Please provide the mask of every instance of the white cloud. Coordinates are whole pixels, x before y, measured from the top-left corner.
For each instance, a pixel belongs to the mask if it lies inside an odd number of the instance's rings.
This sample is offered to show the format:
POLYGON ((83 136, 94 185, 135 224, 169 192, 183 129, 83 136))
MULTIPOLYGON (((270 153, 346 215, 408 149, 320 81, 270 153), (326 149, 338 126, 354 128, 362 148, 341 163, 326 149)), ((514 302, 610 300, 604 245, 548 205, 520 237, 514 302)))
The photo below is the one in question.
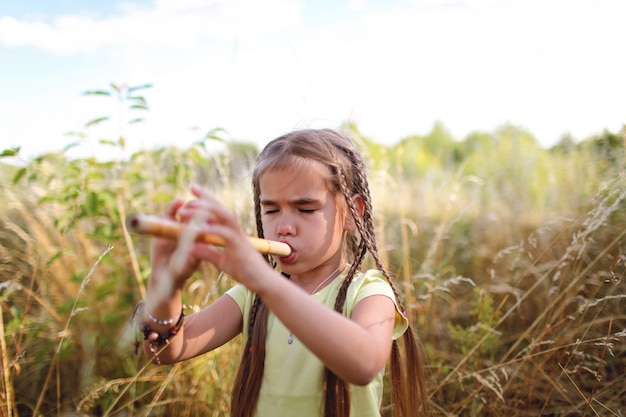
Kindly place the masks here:
POLYGON ((367 0, 348 0, 348 5, 350 9, 360 11, 360 10, 364 10, 367 6, 367 0))
POLYGON ((302 5, 298 0, 273 0, 261 2, 253 0, 183 0, 179 1, 159 0, 152 9, 143 9, 127 6, 121 8, 121 15, 100 19, 90 15, 68 15, 56 16, 49 22, 42 20, 18 20, 10 16, 0 17, 0 43, 10 47, 33 46, 54 54, 66 54, 90 52, 102 47, 139 47, 160 48, 165 47, 182 48, 195 46, 205 38, 220 39, 227 39, 252 36, 256 34, 278 31, 295 26, 299 22, 302 5))
MULTIPOLYGON (((580 139, 605 128, 617 131, 626 118, 619 100, 626 95, 626 56, 621 53, 626 40, 622 19, 626 14, 626 1, 596 0, 590 5, 582 0, 462 0, 448 1, 422 0, 398 2, 396 8, 373 12, 369 2, 349 0, 348 7, 366 7, 340 21, 331 19, 316 26, 300 15, 316 5, 315 0, 278 0, 259 2, 254 0, 158 1, 150 8, 123 6, 119 15, 101 19, 91 15, 62 16, 49 20, 17 20, 5 17, 0 20, 0 43, 15 46, 31 45, 54 53, 77 54, 102 48, 109 52, 91 59, 81 70, 93 71, 94 79, 132 84, 154 83, 149 95, 148 121, 134 137, 140 145, 173 144, 182 146, 202 136, 202 129, 224 127, 239 139, 260 142, 298 126, 335 127, 347 119, 354 119, 366 135, 389 144, 409 134, 426 133, 438 119, 460 139, 473 130, 490 130, 508 121, 527 127, 544 144, 554 143, 566 131, 580 139), (121 62, 114 75, 98 67, 104 60, 121 62), (190 126, 200 126, 200 132, 190 132, 190 126)), ((74 130, 78 124, 98 115, 75 97, 87 87, 67 86, 66 95, 74 100, 61 111, 56 98, 47 97, 31 111, 45 113, 48 132, 74 130)), ((10 137, 49 137, 49 133, 31 132, 36 126, 24 117, 10 137)), ((0 97, 8 106, 17 101, 10 97, 0 97)), ((0 113, 0 131, 7 119, 0 113)))

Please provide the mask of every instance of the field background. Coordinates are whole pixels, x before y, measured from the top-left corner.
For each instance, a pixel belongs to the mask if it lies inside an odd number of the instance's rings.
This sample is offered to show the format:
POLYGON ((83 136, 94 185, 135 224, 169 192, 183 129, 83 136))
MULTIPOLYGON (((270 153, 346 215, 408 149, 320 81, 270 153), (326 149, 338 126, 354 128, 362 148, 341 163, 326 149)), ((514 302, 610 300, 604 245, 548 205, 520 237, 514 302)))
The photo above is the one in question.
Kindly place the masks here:
MULTIPOLYGON (((540 146, 531 133, 511 124, 456 140, 438 123, 429 134, 409 137, 390 147, 373 143, 354 124, 341 127, 354 137, 367 159, 378 228, 378 244, 407 301, 408 312, 429 359, 427 387, 435 416, 626 416, 626 131, 605 133, 579 142, 566 137, 549 150, 540 146)), ((135 303, 143 298, 149 269, 149 238, 132 236, 124 229, 125 218, 135 212, 160 213, 173 197, 187 197, 191 181, 207 186, 238 214, 245 229, 253 235, 254 226, 248 172, 259 149, 229 137, 224 130, 214 129, 186 149, 172 147, 127 154, 127 138, 121 134, 99 141, 99 146, 113 148, 120 156, 112 161, 68 157, 68 149, 84 145, 82 140, 20 164, 0 163, 0 416, 128 416, 133 415, 221 416, 227 413, 229 393, 240 354, 240 339, 203 357, 171 366, 150 366, 143 354, 133 355, 134 332, 128 322, 135 303)), ((233 283, 207 265, 189 281, 184 301, 191 310, 202 309, 233 283)), ((145 111, 141 96, 121 96, 124 106, 145 111)), ((94 126, 111 120, 100 117, 86 124, 83 140, 94 126)), ((19 157, 19 149, 0 149, 4 158, 19 157)), ((116 90, 91 93, 115 97, 116 90)))

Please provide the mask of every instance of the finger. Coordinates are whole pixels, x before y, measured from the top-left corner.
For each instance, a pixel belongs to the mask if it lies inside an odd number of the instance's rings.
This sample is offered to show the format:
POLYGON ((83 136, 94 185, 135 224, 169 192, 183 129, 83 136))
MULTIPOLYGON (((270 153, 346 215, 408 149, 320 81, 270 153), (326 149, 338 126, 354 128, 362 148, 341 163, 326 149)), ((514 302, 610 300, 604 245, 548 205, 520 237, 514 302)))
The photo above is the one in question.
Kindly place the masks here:
POLYGON ((178 215, 182 223, 191 223, 197 225, 202 224, 200 223, 210 222, 213 217, 212 210, 212 205, 202 200, 193 200, 184 205, 178 212, 178 215))
POLYGON ((217 200, 210 191, 203 187, 195 183, 194 182, 191 186, 191 190, 192 194, 199 198, 207 201, 216 202, 217 200))
POLYGON ((192 194, 196 196, 196 197, 200 197, 204 194, 208 194, 208 191, 203 188, 203 187, 196 183, 192 183, 191 186, 191 190, 192 194))
POLYGON ((200 209, 206 213, 205 217, 202 218, 203 222, 215 222, 225 224, 240 233, 241 229, 238 220, 234 213, 226 208, 223 204, 206 189, 194 183, 191 187, 192 192, 198 199, 188 203, 190 208, 200 209))
POLYGON ((166 206, 165 215, 170 218, 174 219, 180 208, 183 206, 184 202, 180 199, 176 199, 172 201, 166 206))
POLYGON ((204 244, 195 244, 191 250, 190 255, 199 262, 202 260, 211 262, 212 263, 216 263, 219 257, 223 255, 222 251, 216 250, 212 245, 204 244))
POLYGON ((229 226, 231 228, 237 231, 240 231, 240 227, 238 218, 235 213, 230 210, 216 200, 215 203, 211 204, 210 207, 211 217, 214 222, 229 226))
POLYGON ((187 210, 208 210, 213 204, 213 202, 205 199, 198 198, 189 201, 184 204, 183 208, 187 210))
POLYGON ((232 213, 211 193, 206 189, 196 184, 192 184, 191 190, 196 199, 188 201, 181 210, 180 215, 187 220, 200 218, 202 222, 211 221, 215 221, 222 222, 227 220, 232 223, 232 213))

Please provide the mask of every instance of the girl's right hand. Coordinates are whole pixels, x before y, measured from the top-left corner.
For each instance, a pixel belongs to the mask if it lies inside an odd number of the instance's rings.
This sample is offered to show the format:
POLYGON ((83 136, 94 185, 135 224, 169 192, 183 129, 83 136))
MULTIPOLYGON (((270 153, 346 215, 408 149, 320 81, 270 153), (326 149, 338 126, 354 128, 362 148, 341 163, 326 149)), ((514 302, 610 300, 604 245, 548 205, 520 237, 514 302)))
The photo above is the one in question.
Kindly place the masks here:
MULTIPOLYGON (((152 274, 157 273, 161 275, 165 273, 171 278, 171 283, 176 287, 182 287, 184 283, 198 268, 201 261, 190 253, 190 251, 177 251, 179 248, 179 241, 171 239, 158 237, 154 237, 152 244, 151 255, 151 260, 152 274)), ((162 217, 172 221, 179 221, 179 210, 184 206, 184 202, 178 198, 168 204, 165 214, 162 217)))

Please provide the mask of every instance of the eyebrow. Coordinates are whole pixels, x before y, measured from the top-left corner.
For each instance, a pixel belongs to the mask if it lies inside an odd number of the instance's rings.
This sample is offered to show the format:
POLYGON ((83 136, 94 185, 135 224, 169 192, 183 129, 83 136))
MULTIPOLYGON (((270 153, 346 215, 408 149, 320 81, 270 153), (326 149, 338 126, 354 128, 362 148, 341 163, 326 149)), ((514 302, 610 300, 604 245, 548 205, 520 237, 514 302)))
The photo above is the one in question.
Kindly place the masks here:
MULTIPOLYGON (((288 203, 294 205, 299 205, 318 204, 322 202, 318 199, 303 197, 302 198, 298 198, 294 200, 289 201, 288 203)), ((263 205, 267 206, 278 205, 277 203, 271 200, 265 199, 260 201, 260 204, 263 205)))

